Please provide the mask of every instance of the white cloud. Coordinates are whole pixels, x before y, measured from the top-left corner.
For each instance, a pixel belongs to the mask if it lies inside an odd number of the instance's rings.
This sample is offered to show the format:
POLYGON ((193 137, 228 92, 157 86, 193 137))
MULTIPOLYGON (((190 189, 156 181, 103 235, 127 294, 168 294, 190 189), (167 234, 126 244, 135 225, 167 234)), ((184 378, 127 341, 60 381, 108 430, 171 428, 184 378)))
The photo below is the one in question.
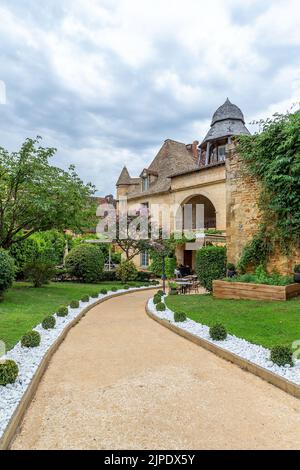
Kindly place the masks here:
POLYGON ((247 121, 285 110, 300 99, 300 72, 299 65, 300 33, 300 6, 298 0, 211 0, 207 3, 196 0, 78 0, 48 0, 47 7, 42 9, 32 0, 14 2, 2 0, 0 9, 1 25, 0 35, 2 59, 1 80, 6 83, 9 100, 6 106, 1 106, 2 145, 15 149, 24 137, 42 134, 47 144, 57 146, 59 151, 55 161, 64 166, 74 162, 83 178, 94 182, 102 193, 113 192, 115 180, 123 164, 127 164, 132 173, 138 174, 154 155, 164 138, 172 138, 187 142, 204 137, 215 109, 228 96, 243 109, 247 121))

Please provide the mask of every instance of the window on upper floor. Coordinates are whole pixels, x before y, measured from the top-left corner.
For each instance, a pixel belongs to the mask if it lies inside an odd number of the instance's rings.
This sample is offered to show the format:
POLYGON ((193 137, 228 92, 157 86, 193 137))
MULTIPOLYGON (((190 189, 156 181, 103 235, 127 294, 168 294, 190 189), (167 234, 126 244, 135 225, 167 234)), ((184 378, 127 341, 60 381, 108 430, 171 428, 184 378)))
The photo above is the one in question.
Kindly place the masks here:
POLYGON ((222 145, 218 147, 218 161, 223 161, 225 160, 225 156, 226 146, 224 145, 222 145))
POLYGON ((145 177, 143 177, 142 180, 142 191, 147 191, 149 188, 149 177, 147 176, 145 177))
POLYGON ((141 267, 148 267, 149 265, 149 255, 148 251, 143 251, 145 252, 141 252, 140 257, 140 263, 141 267))

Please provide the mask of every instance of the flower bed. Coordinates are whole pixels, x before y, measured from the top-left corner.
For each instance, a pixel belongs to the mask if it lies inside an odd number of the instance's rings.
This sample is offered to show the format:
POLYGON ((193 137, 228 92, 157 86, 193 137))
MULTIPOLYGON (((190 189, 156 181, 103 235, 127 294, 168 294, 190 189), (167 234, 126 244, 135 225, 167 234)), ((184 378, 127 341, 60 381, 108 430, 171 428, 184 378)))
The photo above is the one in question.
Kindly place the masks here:
POLYGON ((284 301, 297 296, 300 296, 300 284, 278 285, 279 286, 262 284, 239 282, 216 280, 213 283, 213 297, 221 299, 238 299, 261 300, 282 300, 284 301))
POLYGON ((300 360, 296 360, 294 366, 287 365, 282 367, 275 364, 270 360, 271 351, 268 349, 258 345, 253 344, 241 338, 231 335, 227 335, 227 338, 223 341, 216 341, 211 339, 210 334, 210 328, 206 326, 189 319, 183 322, 175 322, 174 317, 174 312, 167 307, 164 311, 158 311, 152 299, 150 299, 147 306, 148 309, 151 314, 159 319, 164 320, 183 331, 191 334, 195 337, 201 338, 207 342, 233 354, 278 376, 297 386, 300 386, 300 360))
POLYGON ((155 286, 142 287, 124 289, 120 289, 116 292, 110 291, 105 294, 99 294, 97 298, 90 298, 88 302, 81 301, 78 308, 74 308, 68 307, 68 312, 67 316, 54 315, 56 321, 54 329, 44 329, 40 323, 33 331, 37 331, 41 337, 41 342, 38 347, 30 348, 25 348, 21 346, 21 342, 17 343, 15 347, 0 359, 3 360, 9 359, 15 361, 19 369, 19 373, 15 383, 4 386, 0 386, 0 440, 25 393, 48 350, 63 334, 67 328, 87 307, 92 306, 100 300, 122 293, 126 293, 136 291, 147 288, 151 289, 155 286))

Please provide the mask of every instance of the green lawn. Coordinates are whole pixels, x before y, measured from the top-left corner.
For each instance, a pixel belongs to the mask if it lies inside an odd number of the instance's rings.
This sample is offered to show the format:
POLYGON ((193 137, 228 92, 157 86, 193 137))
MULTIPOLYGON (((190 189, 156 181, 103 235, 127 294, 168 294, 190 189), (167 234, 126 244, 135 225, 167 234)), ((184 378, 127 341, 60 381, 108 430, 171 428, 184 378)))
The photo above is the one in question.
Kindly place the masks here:
POLYGON ((262 345, 268 348, 280 344, 291 346, 292 342, 296 340, 300 340, 300 298, 290 300, 285 302, 273 301, 229 300, 223 300, 215 299, 209 295, 192 295, 190 296, 169 296, 166 301, 168 307, 174 311, 184 311, 189 318, 204 325, 210 326, 216 322, 220 322, 226 326, 228 332, 256 344, 262 345))
POLYGON ((19 340, 23 334, 37 325, 48 315, 55 313, 58 307, 69 304, 71 300, 80 300, 84 294, 91 294, 95 292, 99 293, 102 288, 109 288, 113 286, 121 286, 121 282, 104 282, 106 283, 94 284, 66 283, 51 283, 44 287, 36 289, 32 287, 27 283, 15 283, 13 287, 5 293, 4 299, 0 304, 0 340, 4 341, 7 350, 11 349, 19 340))

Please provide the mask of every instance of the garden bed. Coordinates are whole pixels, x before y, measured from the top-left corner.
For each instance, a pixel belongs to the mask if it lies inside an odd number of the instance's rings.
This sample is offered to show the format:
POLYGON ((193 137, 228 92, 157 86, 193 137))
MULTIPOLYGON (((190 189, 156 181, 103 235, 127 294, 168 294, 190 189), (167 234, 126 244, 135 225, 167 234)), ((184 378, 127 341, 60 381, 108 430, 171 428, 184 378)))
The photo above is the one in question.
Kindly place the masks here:
POLYGON ((300 296, 300 284, 292 284, 279 286, 260 284, 241 282, 230 282, 219 280, 215 280, 213 283, 213 296, 218 299, 236 299, 259 300, 274 300, 285 301, 295 297, 300 296))
POLYGON ((151 298, 147 305, 147 313, 162 324, 172 330, 184 337, 224 358, 253 373, 297 397, 300 398, 300 361, 296 359, 294 367, 287 366, 279 366, 273 363, 270 358, 270 350, 262 346, 251 343, 242 338, 229 334, 226 339, 222 341, 218 341, 211 339, 209 332, 210 328, 207 326, 194 321, 189 318, 185 321, 179 322, 175 322, 174 317, 174 311, 167 307, 164 311, 159 311, 151 298))

